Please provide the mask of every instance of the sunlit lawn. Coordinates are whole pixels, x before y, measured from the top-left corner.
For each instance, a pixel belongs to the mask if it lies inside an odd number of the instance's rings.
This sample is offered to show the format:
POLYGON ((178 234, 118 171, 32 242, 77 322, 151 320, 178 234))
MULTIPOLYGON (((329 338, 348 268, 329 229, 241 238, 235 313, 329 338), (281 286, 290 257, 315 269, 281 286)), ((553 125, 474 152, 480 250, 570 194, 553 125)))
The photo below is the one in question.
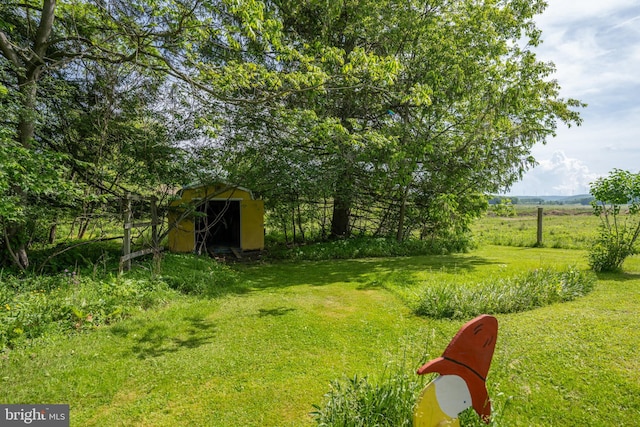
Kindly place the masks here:
MULTIPOLYGON (((419 291, 422 279, 442 276, 442 280, 488 280, 540 267, 575 265, 586 268, 584 251, 520 248, 488 246, 464 255, 242 266, 241 273, 246 285, 216 299, 181 298, 161 308, 111 326, 68 338, 49 338, 1 356, 0 401, 4 403, 70 403, 72 426, 196 426, 312 426, 312 404, 321 402, 331 380, 356 375, 379 376, 388 365, 404 364, 410 372, 427 359, 439 356, 462 322, 415 317, 403 301, 409 293, 419 291)), ((640 261, 634 257, 625 264, 626 274, 601 276, 594 292, 584 298, 523 313, 497 316, 500 323, 498 345, 487 383, 496 411, 495 425, 516 426, 629 426, 640 425, 640 320, 640 261)))

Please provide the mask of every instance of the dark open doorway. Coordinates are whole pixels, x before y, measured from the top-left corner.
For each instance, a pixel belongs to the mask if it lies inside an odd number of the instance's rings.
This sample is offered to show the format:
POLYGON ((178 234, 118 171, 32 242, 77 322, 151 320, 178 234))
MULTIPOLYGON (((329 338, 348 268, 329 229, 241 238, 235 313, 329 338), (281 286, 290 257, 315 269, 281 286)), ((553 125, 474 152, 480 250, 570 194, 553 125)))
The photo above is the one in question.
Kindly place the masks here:
POLYGON ((200 206, 198 210, 200 214, 197 218, 196 223, 196 248, 199 253, 206 252, 212 253, 227 248, 240 248, 240 202, 231 200, 211 200, 200 206))

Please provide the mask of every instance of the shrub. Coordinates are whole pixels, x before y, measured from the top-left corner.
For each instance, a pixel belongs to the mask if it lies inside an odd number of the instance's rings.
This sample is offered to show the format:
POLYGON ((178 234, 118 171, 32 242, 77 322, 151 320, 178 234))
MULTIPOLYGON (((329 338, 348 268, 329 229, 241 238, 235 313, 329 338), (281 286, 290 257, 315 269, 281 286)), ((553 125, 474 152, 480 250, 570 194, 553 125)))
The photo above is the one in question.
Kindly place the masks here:
POLYGON ((443 285, 435 284, 429 284, 423 294, 419 297, 414 309, 417 314, 437 318, 471 318, 481 314, 513 313, 533 309, 558 302, 569 301, 586 294, 592 290, 596 280, 593 274, 581 271, 572 267, 560 272, 549 269, 540 269, 507 279, 501 279, 494 282, 456 285, 449 283, 443 285))
POLYGON ((590 267, 596 272, 611 272, 620 270, 626 258, 631 255, 635 254, 635 250, 632 246, 619 244, 618 239, 608 233, 603 227, 599 237, 593 244, 588 254, 588 262, 590 267))
POLYGON ((635 174, 615 168, 608 177, 602 177, 592 183, 590 191, 594 198, 592 202, 593 213, 600 218, 600 233, 589 254, 589 263, 594 271, 599 272, 619 270, 627 257, 636 253, 635 244, 640 235, 640 173, 635 174), (621 208, 626 205, 629 212, 624 216, 621 208))

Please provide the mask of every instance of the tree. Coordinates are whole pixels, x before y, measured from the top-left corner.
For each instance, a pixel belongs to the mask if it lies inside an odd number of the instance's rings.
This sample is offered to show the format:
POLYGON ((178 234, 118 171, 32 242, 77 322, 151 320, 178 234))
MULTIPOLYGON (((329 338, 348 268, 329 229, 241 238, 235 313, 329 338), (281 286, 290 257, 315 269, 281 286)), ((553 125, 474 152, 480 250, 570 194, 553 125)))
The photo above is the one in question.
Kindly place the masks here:
POLYGON ((606 177, 601 177, 591 184, 590 193, 594 198, 591 204, 593 208, 593 213, 600 218, 599 236, 589 252, 589 263, 593 270, 598 272, 619 270, 627 257, 637 252, 635 244, 640 234, 640 173, 634 174, 628 171, 615 169, 606 177))
MULTIPOLYGON (((271 150, 271 158, 286 156, 292 162, 279 173, 316 178, 324 188, 320 195, 333 201, 332 235, 349 236, 355 210, 374 211, 373 231, 402 238, 416 230, 424 237, 444 237, 466 231, 471 220, 486 209, 486 194, 507 189, 535 164, 530 149, 554 134, 558 122, 580 124, 580 117, 573 108, 583 106, 579 101, 560 99, 558 82, 548 78, 554 70, 553 64, 538 61, 532 48, 540 42, 540 34, 532 18, 546 7, 543 1, 418 1, 300 2, 280 0, 272 2, 281 18, 288 42, 308 51, 316 50, 314 65, 329 76, 320 91, 296 92, 276 107, 286 109, 289 119, 284 125, 268 118, 284 116, 273 109, 262 109, 251 115, 242 110, 242 119, 255 125, 240 137, 242 141, 228 149, 247 156, 258 155, 251 164, 260 163, 264 150, 271 150), (298 129, 295 138, 289 138, 291 128, 298 129)), ((269 190, 270 174, 251 184, 269 190)), ((238 177, 247 172, 235 167, 238 177)), ((309 191, 308 200, 319 200, 309 191)))
MULTIPOLYGON (((12 115, 5 119, 8 142, 20 163, 15 165, 3 158, 3 168, 14 170, 19 167, 21 173, 9 173, 10 182, 3 195, 12 201, 1 214, 5 247, 15 264, 24 269, 30 265, 27 250, 38 212, 34 207, 56 207, 62 198, 69 200, 83 192, 82 185, 73 177, 85 159, 75 156, 69 141, 70 130, 62 125, 55 126, 55 121, 71 121, 74 115, 69 102, 77 91, 79 85, 73 82, 84 81, 87 86, 92 84, 87 68, 98 62, 114 64, 135 61, 125 55, 128 46, 134 52, 141 51, 130 45, 136 27, 130 27, 128 32, 121 31, 106 18, 113 10, 100 3, 94 4, 81 1, 57 4, 56 0, 10 2, 2 6, 2 20, 0 24, 0 67, 4 83, 15 102, 12 115), (65 111, 55 111, 63 103, 65 111), (57 127, 58 133, 50 131, 57 127)), ((81 140, 79 145, 88 145, 89 140, 81 140)), ((83 105, 82 100, 74 99, 76 105, 83 105)), ((95 124, 84 123, 86 129, 95 124)))

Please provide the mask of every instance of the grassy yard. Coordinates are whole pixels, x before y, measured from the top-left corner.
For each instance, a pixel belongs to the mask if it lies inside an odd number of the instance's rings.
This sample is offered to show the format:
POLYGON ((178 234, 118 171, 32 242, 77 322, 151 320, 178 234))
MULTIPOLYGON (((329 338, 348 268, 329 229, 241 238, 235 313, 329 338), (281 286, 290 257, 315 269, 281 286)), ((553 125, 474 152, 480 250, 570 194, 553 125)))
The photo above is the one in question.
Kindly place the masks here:
MULTIPOLYGON (((468 282, 491 280, 542 267, 586 266, 586 253, 579 250, 485 246, 471 253, 457 255, 288 263, 238 266, 241 284, 218 296, 205 299, 182 296, 162 306, 113 325, 67 337, 48 335, 27 346, 0 355, 0 403, 70 403, 72 426, 313 426, 312 405, 321 403, 332 379, 369 375, 374 380, 399 365, 409 373, 425 361, 438 356, 463 322, 416 317, 406 303, 408 297, 435 280, 468 282)), ((496 409, 493 425, 516 426, 640 426, 640 319, 640 259, 628 259, 624 274, 601 275, 594 291, 584 298, 517 314, 497 315, 500 324, 498 342, 487 384, 496 409)))

